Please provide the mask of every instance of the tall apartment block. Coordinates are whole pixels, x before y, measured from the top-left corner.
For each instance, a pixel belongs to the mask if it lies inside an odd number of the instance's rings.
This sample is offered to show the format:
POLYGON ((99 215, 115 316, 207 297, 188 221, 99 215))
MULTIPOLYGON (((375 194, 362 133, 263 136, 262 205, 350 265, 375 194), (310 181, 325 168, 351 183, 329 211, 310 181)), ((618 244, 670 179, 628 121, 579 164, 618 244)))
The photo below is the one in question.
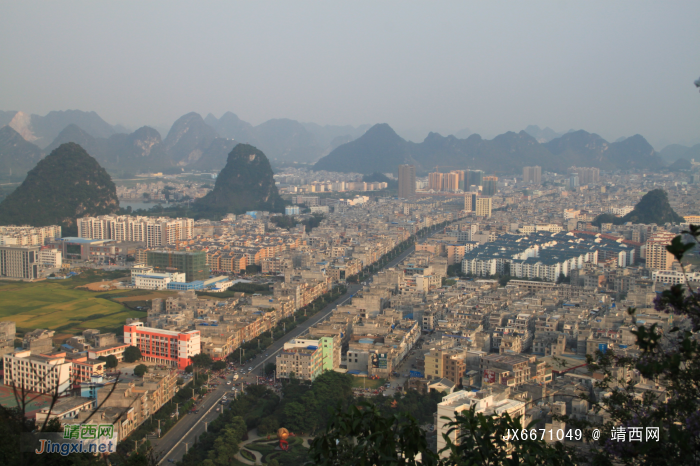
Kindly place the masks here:
POLYGON ((136 216, 122 216, 105 215, 96 217, 86 217, 78 219, 77 224, 79 237, 89 239, 111 239, 117 241, 145 242, 149 248, 170 244, 174 244, 178 241, 193 238, 194 220, 189 218, 178 218, 174 219, 165 217, 156 218, 136 216))
POLYGON ((523 168, 523 181, 526 183, 541 184, 541 166, 527 166, 523 168))
POLYGON ((428 185, 428 190, 438 191, 442 191, 443 185, 443 174, 439 172, 434 172, 429 174, 428 185))
POLYGON ((456 192, 459 188, 459 174, 456 172, 451 172, 443 174, 443 191, 450 192, 456 192))
POLYGON ((465 195, 464 211, 472 212, 476 210, 476 203, 478 195, 478 193, 476 192, 467 192, 465 195))
POLYGON ((415 165, 399 165, 398 194, 399 198, 410 199, 415 198, 416 184, 415 165))
POLYGON ((675 258, 666 248, 671 242, 676 235, 674 233, 664 232, 659 232, 648 238, 646 245, 646 267, 653 270, 671 270, 675 258))
POLYGON ((492 196, 496 194, 498 190, 497 186, 498 182, 498 177, 494 176, 485 176, 483 179, 483 189, 482 191, 485 196, 492 196))
POLYGON ((484 172, 481 170, 469 170, 465 177, 465 185, 472 186, 482 186, 484 177, 484 172))
POLYGON ((489 197, 485 197, 481 198, 477 198, 476 203, 476 207, 475 211, 477 217, 482 217, 489 218, 491 217, 492 203, 492 199, 489 197))

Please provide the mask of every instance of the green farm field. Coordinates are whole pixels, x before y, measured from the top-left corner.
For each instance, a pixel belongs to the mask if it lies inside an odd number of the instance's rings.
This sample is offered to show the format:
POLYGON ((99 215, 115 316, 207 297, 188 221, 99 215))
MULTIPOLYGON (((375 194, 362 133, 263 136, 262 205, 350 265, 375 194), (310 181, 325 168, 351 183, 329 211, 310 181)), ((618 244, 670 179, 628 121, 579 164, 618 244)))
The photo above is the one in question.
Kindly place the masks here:
POLYGON ((48 280, 31 283, 1 281, 0 286, 0 320, 11 320, 16 322, 18 332, 24 332, 39 328, 44 328, 56 331, 54 340, 60 342, 71 335, 79 333, 88 328, 94 328, 103 331, 116 331, 124 324, 127 318, 144 317, 146 312, 135 311, 116 301, 143 300, 166 296, 168 292, 155 292, 143 290, 119 290, 94 292, 75 288, 89 283, 115 279, 124 276, 124 272, 90 272, 83 272, 80 276, 64 280, 48 280))

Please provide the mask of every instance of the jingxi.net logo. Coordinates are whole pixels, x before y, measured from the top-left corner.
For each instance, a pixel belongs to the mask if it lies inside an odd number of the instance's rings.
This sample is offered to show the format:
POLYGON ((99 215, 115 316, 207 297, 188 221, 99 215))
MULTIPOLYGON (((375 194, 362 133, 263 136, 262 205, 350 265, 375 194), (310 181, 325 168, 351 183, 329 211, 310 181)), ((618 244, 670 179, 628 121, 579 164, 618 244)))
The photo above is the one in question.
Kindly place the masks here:
POLYGON ((116 452, 117 440, 113 425, 66 425, 63 432, 52 433, 48 432, 43 432, 31 434, 24 439, 23 446, 25 451, 32 451, 37 454, 48 454, 55 453, 65 456, 75 453, 89 453, 94 454, 103 453, 107 454, 116 452))

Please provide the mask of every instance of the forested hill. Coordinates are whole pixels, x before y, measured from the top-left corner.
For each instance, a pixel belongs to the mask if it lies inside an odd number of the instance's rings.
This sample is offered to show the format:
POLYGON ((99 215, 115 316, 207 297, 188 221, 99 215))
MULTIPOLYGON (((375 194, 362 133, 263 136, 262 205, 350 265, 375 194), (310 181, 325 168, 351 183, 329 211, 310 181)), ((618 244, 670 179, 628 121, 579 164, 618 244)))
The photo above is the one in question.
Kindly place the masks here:
POLYGON ((37 226, 57 224, 63 226, 63 236, 77 235, 76 218, 88 215, 100 215, 118 212, 119 204, 114 183, 104 168, 80 146, 74 143, 68 143, 60 146, 39 162, 29 173, 21 185, 0 203, 0 224, 7 225, 14 224, 18 225, 27 224, 37 226))

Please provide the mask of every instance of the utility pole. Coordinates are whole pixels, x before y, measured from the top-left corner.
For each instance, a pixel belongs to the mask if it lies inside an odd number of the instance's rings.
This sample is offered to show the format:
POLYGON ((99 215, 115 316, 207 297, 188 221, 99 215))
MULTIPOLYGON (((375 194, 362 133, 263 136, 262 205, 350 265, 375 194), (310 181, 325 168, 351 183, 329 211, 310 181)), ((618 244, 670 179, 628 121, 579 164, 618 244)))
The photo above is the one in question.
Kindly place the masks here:
POLYGON ((187 454, 188 450, 188 443, 185 443, 185 454, 187 454))
POLYGON ((179 419, 179 403, 176 403, 176 419, 179 419))
POLYGON ((161 431, 160 426, 160 418, 158 421, 158 437, 160 438, 161 431))
POLYGON ((205 432, 208 432, 207 427, 208 429, 208 422, 205 421, 205 432))

